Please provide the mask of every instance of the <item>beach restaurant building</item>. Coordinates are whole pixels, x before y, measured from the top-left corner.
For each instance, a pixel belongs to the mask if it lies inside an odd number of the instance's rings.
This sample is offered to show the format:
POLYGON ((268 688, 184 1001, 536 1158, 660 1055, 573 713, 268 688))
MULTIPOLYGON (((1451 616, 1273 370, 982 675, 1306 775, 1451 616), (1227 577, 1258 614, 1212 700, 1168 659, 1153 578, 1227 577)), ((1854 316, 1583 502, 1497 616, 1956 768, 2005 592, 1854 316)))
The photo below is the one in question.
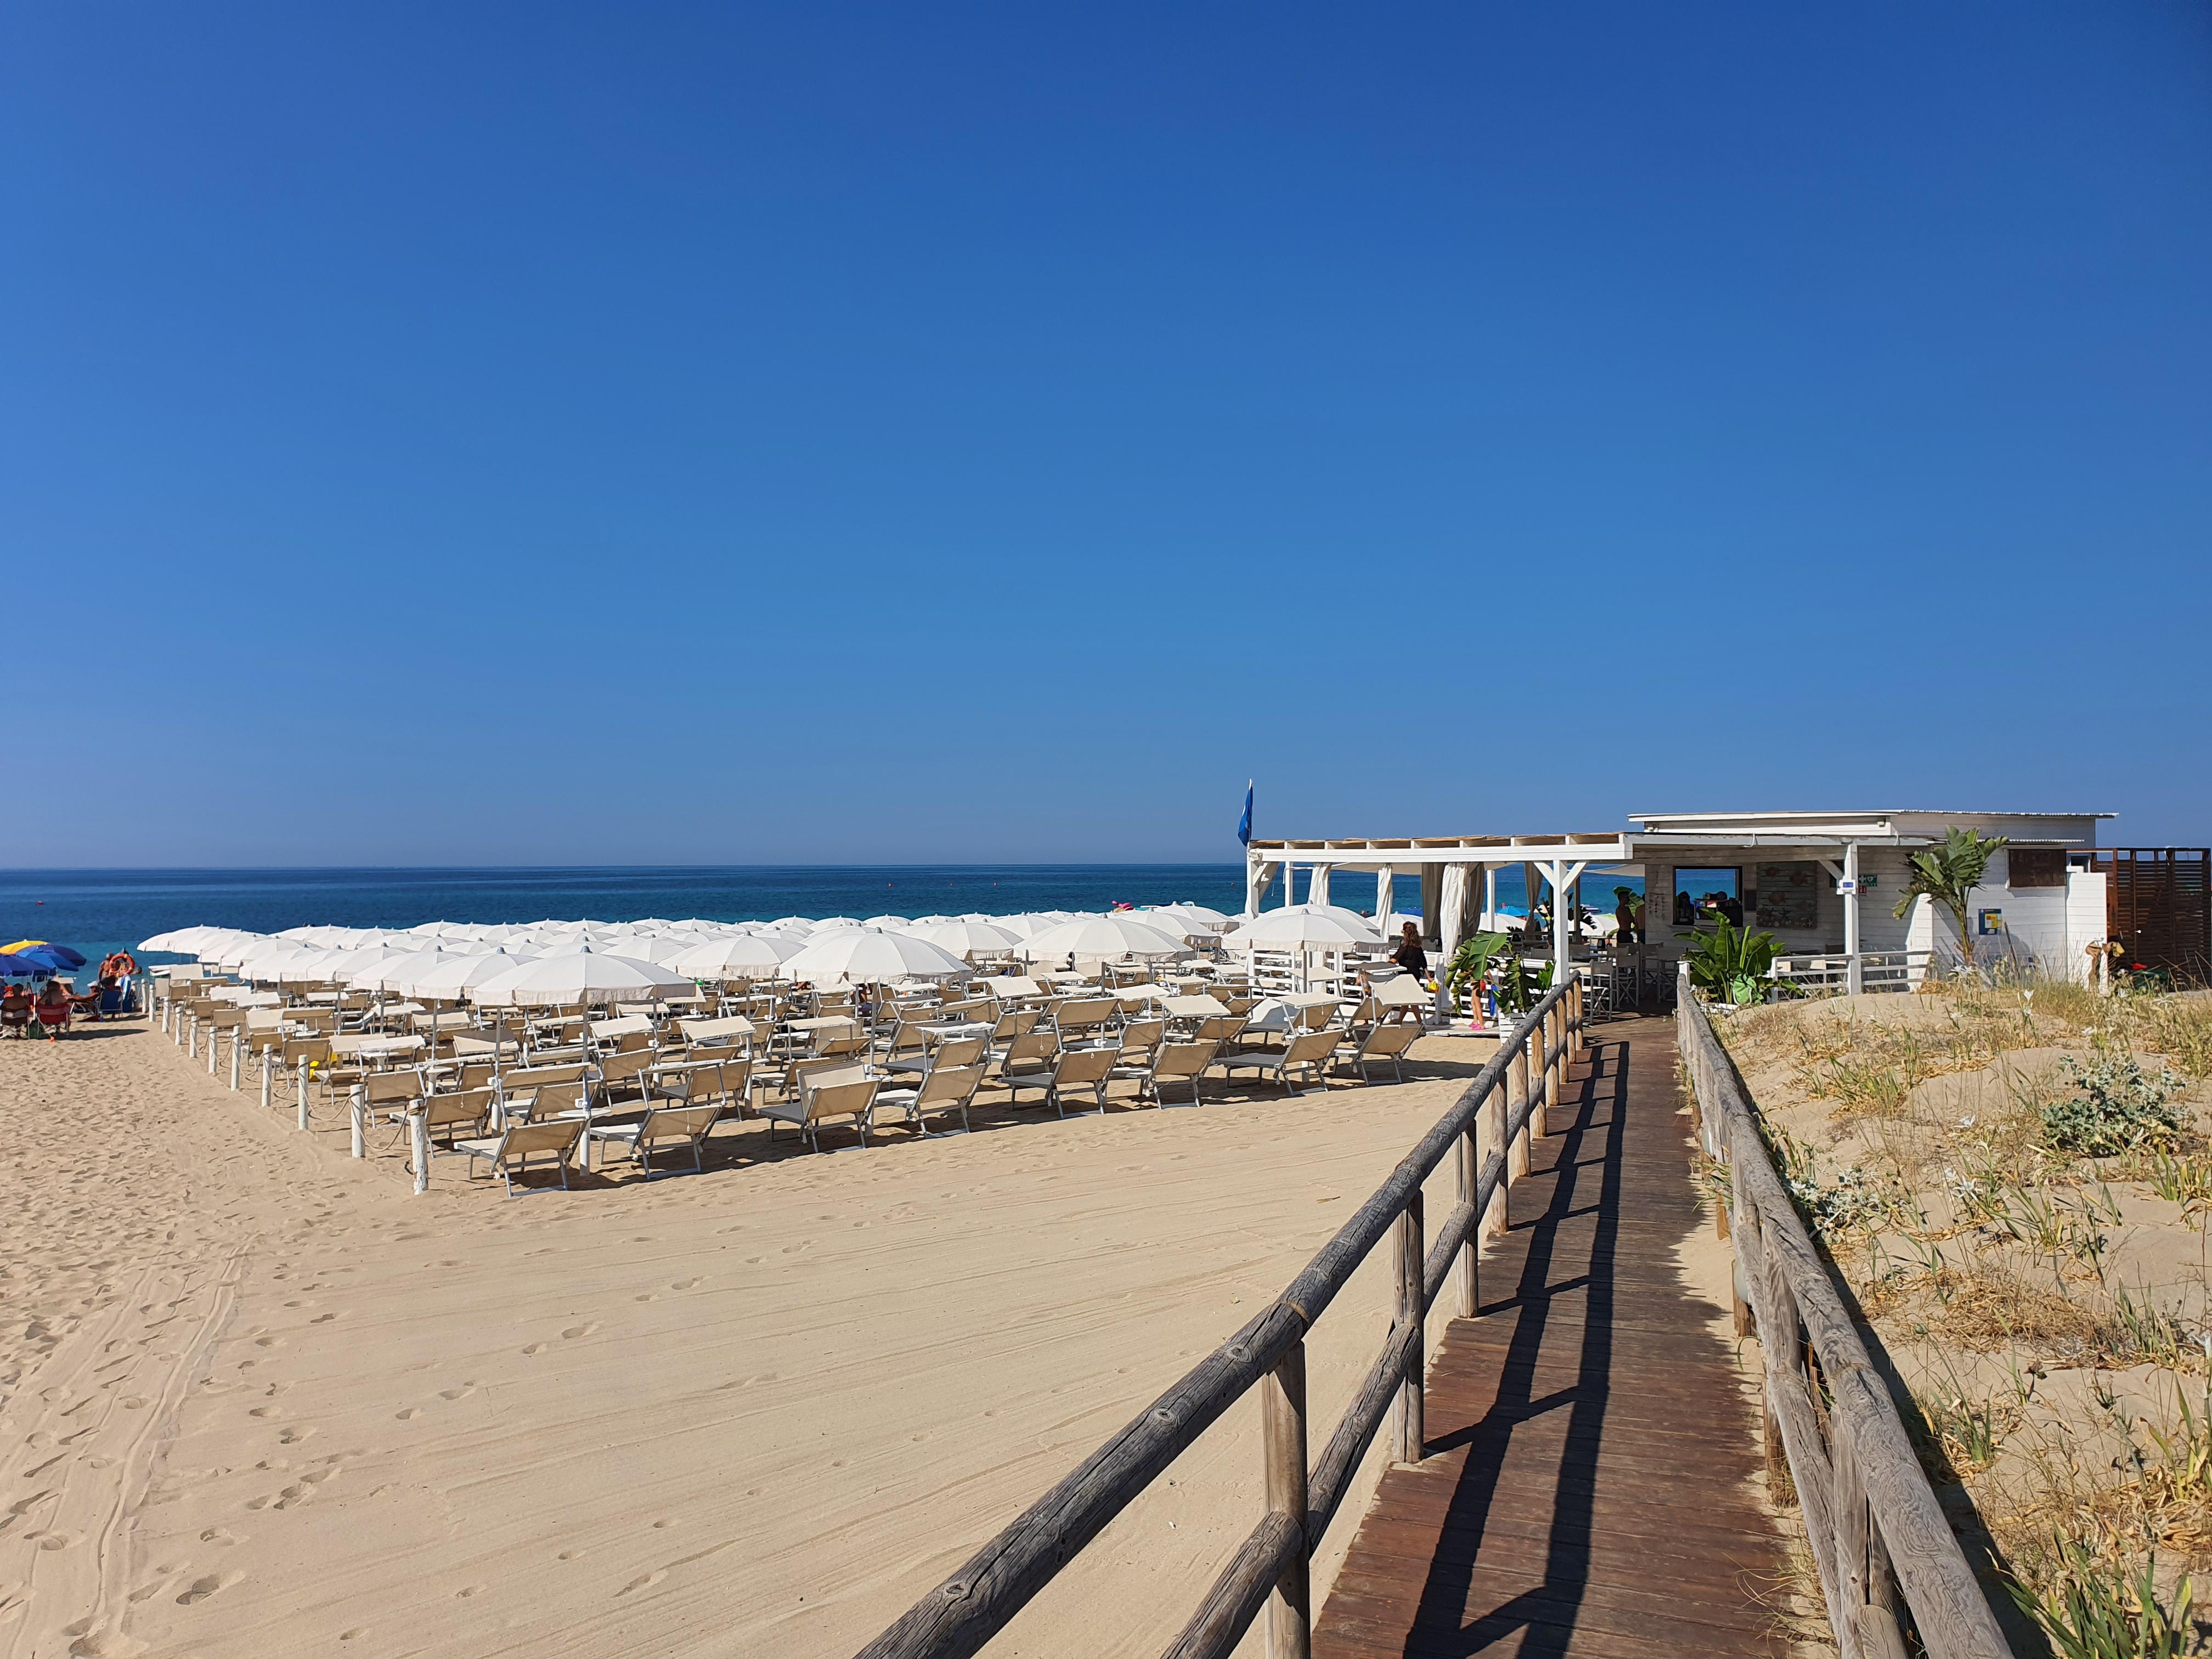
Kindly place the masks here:
MULTIPOLYGON (((1377 915, 1392 914, 1401 883, 1419 883, 1424 934, 1447 954, 1477 928, 1518 923, 1498 906, 1498 872, 1518 865, 1532 904, 1567 898, 1600 913, 1614 909, 1613 877, 1640 876, 1644 889, 1644 951, 1663 959, 1680 952, 1676 937, 1711 917, 1708 902, 1779 939, 1781 973, 1855 989, 1899 988, 1918 982, 1934 962, 1956 961, 1961 947, 1952 916, 1923 897, 1896 916, 1913 851, 1940 843, 1952 827, 2006 838, 1972 899, 1969 948, 1979 962, 2008 961, 2024 971, 2082 979, 2114 931, 2112 883, 2140 889, 2151 869, 2173 886, 2185 915, 2179 935, 2191 946, 2206 923, 2203 849, 2098 849, 2099 813, 1895 811, 1635 814, 1631 831, 1556 835, 1255 841, 1248 847, 1248 912, 1281 874, 1291 896, 1302 870, 1308 900, 1328 901, 1334 877, 1372 874, 1377 915)), ((1551 951, 1562 967, 1576 941, 1555 929, 1551 951)), ((1366 895, 1334 889, 1361 908, 1366 895)))

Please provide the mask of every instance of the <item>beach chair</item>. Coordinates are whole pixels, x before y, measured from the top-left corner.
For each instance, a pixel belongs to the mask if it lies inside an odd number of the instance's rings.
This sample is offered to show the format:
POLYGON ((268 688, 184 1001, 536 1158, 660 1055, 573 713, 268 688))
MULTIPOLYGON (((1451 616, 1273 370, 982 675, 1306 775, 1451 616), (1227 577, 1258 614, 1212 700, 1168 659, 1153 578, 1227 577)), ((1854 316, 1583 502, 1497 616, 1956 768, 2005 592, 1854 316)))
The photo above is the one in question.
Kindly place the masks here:
POLYGON ((695 1056, 703 1050, 730 1049, 741 1050, 748 1060, 753 1058, 753 1044, 757 1029, 753 1020, 742 1015, 715 1018, 689 1018, 678 1020, 678 1031, 695 1056))
POLYGON ((1010 1090, 1010 1104, 1018 1106, 1022 1088, 1039 1088, 1060 1118, 1067 1116, 1062 1096, 1066 1089, 1089 1086, 1094 1091, 1097 1102, 1096 1115, 1105 1113, 1107 1085, 1119 1059, 1119 1050, 1109 1044, 1090 1048, 1061 1048, 1048 1072, 1028 1071, 1003 1077, 1010 1090))
POLYGON ((1395 1082, 1404 1083, 1403 1060, 1407 1050, 1424 1033, 1418 1023, 1388 1022, 1374 1024, 1354 1040, 1339 1044, 1333 1055, 1337 1066, 1355 1066, 1364 1084, 1370 1081, 1368 1066, 1386 1062, 1392 1066, 1395 1082))
POLYGON ((710 1129, 721 1115, 724 1108, 718 1103, 656 1105, 635 1122, 592 1123, 585 1129, 588 1140, 605 1146, 626 1146, 632 1160, 648 1182, 654 1176, 649 1161, 655 1148, 688 1143, 693 1153, 695 1172, 703 1172, 703 1144, 710 1129))
POLYGON ((878 1090, 874 1103, 875 1111, 897 1108, 906 1110, 910 1125, 921 1133, 928 1133, 926 1118, 930 1110, 958 1110, 963 1133, 970 1128, 967 1110, 987 1071, 981 1062, 964 1066, 936 1066, 923 1074, 917 1087, 878 1090))
POLYGON ((413 1103, 430 1093, 428 1083, 420 1071, 412 1068, 368 1073, 362 1080, 365 1105, 370 1121, 374 1121, 381 1109, 387 1123, 401 1123, 413 1103))
POLYGON ((650 1048, 641 1047, 635 1049, 605 1054, 599 1063, 600 1099, 609 1106, 634 1096, 641 1102, 651 1099, 647 1075, 659 1062, 659 1058, 650 1048))
POLYGON ((883 1068, 889 1073, 925 1074, 942 1067, 958 1068, 987 1064, 988 1057, 988 1037, 980 1034, 973 1036, 948 1038, 939 1042, 935 1048, 921 1056, 894 1060, 883 1068))
POLYGON ((813 1150, 819 1152, 818 1133, 822 1122, 841 1117, 854 1119, 862 1146, 866 1146, 870 1116, 881 1081, 868 1075, 865 1066, 848 1064, 808 1072, 799 1079, 796 1100, 771 1102, 760 1107, 760 1115, 770 1119, 769 1135, 773 1142, 775 1121, 789 1122, 798 1127, 813 1150))
POLYGON ((421 1109, 430 1137, 434 1155, 437 1155, 437 1143, 441 1138, 446 1141, 447 1156, 453 1154, 460 1138, 481 1138, 497 1099, 489 1087, 431 1094, 422 1098, 421 1109))
POLYGON ((1004 1048, 994 1052, 993 1057, 999 1068, 1000 1079, 1011 1087, 1018 1087, 1021 1080, 1049 1073, 1060 1048, 1058 1036, 1050 1029, 1042 1029, 1011 1038, 1004 1048))
POLYGON ((1157 1107, 1166 1107, 1163 1087, 1186 1084, 1192 1092, 1192 1106, 1201 1103, 1201 1079, 1218 1054, 1219 1045, 1207 1041, 1169 1042, 1155 1049, 1147 1066, 1116 1066, 1110 1076, 1139 1082, 1139 1100, 1150 1097, 1157 1107))
POLYGON ((1119 1012, 1119 1000, 1113 997, 1069 999, 1053 1010, 1052 1024, 1065 1047, 1072 1041, 1096 1036, 1119 1012))
POLYGON ((735 1111, 741 1118, 750 1110, 751 1063, 732 1051, 727 1058, 716 1057, 712 1050, 695 1050, 683 1060, 664 1060, 647 1074, 649 1097, 658 1105, 671 1103, 699 1104, 711 1102, 735 1111))
POLYGON ((1309 1073, 1326 1087, 1326 1068, 1345 1032, 1340 1027, 1326 1027, 1320 1030, 1297 1032, 1290 1036, 1282 1050, 1239 1050, 1220 1057, 1225 1073, 1245 1069, 1273 1075, 1289 1096, 1300 1092, 1291 1082, 1294 1073, 1309 1073))
POLYGON ((570 1161, 587 1127, 582 1117, 564 1117, 539 1121, 518 1122, 511 1120, 499 1135, 453 1141, 453 1150, 470 1158, 468 1176, 474 1178, 476 1162, 489 1159, 493 1172, 503 1179, 508 1196, 515 1193, 514 1176, 526 1172, 531 1158, 551 1156, 559 1174, 562 1190, 567 1190, 570 1161))
POLYGON ((1167 1039, 1168 1022, 1163 1016, 1129 1020, 1119 1034, 1117 1066, 1139 1071, 1148 1070, 1153 1055, 1167 1039))
POLYGON ((932 1035, 920 1022, 901 1018, 894 1023, 889 1031, 875 1041, 872 1050, 873 1062, 881 1069, 904 1069, 897 1063, 902 1060, 911 1060, 926 1054, 932 1035))

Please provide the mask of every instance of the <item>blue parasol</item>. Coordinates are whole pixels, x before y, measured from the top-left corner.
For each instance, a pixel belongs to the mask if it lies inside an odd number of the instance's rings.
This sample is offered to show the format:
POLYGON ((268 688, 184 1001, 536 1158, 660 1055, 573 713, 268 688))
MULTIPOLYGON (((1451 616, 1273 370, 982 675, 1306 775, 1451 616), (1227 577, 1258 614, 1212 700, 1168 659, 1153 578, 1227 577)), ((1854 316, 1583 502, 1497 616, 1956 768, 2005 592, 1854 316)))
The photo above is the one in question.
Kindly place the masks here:
POLYGON ((12 960, 36 964, 36 970, 50 974, 79 969, 85 965, 86 957, 69 946, 49 943, 40 943, 14 952, 12 960))

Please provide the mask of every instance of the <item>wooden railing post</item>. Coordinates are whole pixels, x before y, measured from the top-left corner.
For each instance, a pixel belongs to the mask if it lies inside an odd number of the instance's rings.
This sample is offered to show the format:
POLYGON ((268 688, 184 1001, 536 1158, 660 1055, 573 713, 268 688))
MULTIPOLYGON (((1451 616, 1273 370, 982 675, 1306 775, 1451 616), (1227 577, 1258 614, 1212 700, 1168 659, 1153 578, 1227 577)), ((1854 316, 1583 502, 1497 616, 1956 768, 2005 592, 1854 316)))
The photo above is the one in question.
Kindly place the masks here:
MULTIPOLYGON (((1529 1100, 1533 1081, 1526 1041, 1516 1048, 1507 1075, 1505 1129, 1511 1130, 1512 1122, 1529 1100)), ((1525 1132, 1515 1132, 1505 1144, 1505 1188, 1528 1172, 1529 1164, 1525 1132)), ((1501 1224, 1510 1226, 1510 1200, 1501 1213, 1501 1224)))
MULTIPOLYGON (((1271 1512, 1291 1521, 1304 1540, 1308 1522, 1308 1428, 1304 1340, 1294 1345, 1261 1385, 1267 1503, 1271 1512)), ((1310 1659, 1311 1616, 1309 1553, 1302 1541, 1274 1585, 1268 1604, 1268 1659, 1310 1659)))
POLYGON ((1397 1225, 1397 1322, 1413 1329, 1400 1394, 1399 1460, 1409 1463, 1423 1461, 1425 1443, 1425 1352, 1424 1305, 1424 1276, 1426 1254, 1422 1194, 1418 1188, 1410 1195, 1397 1225))
POLYGON ((1510 1152, 1506 1141, 1508 1083, 1503 1079, 1490 1090, 1477 1122, 1486 1117, 1492 1125, 1489 1139, 1491 1148, 1509 1160, 1494 1190, 1492 1214, 1486 1217, 1481 1231, 1493 1233, 1504 1231, 1509 1224, 1510 1212, 1506 1175, 1510 1174, 1510 1152))
POLYGON ((1561 1074, 1565 1063, 1559 1032, 1565 1023, 1560 1006, 1555 1002, 1539 1025, 1543 1063, 1541 1114, 1531 1113, 1531 1135, 1549 1135, 1552 1109, 1558 1104, 1561 1093, 1561 1074))
MULTIPOLYGON (((1458 1317, 1474 1318, 1480 1311, 1479 1267, 1479 1248, 1483 1231, 1482 1218, 1477 1215, 1459 1252, 1454 1277, 1456 1284, 1455 1310, 1458 1317)), ((1480 1114, 1460 1138, 1455 1167, 1455 1194, 1459 1205, 1472 1206, 1477 1199, 1481 1158, 1479 1144, 1480 1114)))

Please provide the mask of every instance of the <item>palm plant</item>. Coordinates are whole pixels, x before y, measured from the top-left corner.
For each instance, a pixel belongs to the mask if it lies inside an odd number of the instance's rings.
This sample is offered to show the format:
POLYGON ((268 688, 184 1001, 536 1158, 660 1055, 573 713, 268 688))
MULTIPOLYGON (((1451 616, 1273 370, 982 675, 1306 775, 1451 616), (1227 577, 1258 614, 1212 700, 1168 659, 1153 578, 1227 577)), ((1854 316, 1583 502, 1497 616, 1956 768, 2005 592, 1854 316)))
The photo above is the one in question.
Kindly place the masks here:
POLYGON ((1444 967, 1443 988, 1455 998, 1455 1005, 1463 993, 1473 1001, 1484 978, 1488 975, 1492 960, 1506 949, 1509 940, 1505 933, 1477 933, 1459 945, 1444 967))
POLYGON ((1958 927, 1963 971, 1971 974, 1974 966, 1974 950, 1969 925, 1972 891, 1981 883, 1994 854, 2008 844, 2005 836, 1984 837, 1975 831, 1948 828, 1942 844, 1911 854, 1905 891, 1893 914, 1900 920, 1905 917, 1916 901, 1924 896, 1949 912, 1958 927))
POLYGON ((1772 933, 1753 933, 1737 928, 1722 915, 1713 932, 1677 935, 1692 945, 1684 956, 1693 986, 1711 998, 1741 1005, 1758 1001, 1763 997, 1780 943, 1772 933))

